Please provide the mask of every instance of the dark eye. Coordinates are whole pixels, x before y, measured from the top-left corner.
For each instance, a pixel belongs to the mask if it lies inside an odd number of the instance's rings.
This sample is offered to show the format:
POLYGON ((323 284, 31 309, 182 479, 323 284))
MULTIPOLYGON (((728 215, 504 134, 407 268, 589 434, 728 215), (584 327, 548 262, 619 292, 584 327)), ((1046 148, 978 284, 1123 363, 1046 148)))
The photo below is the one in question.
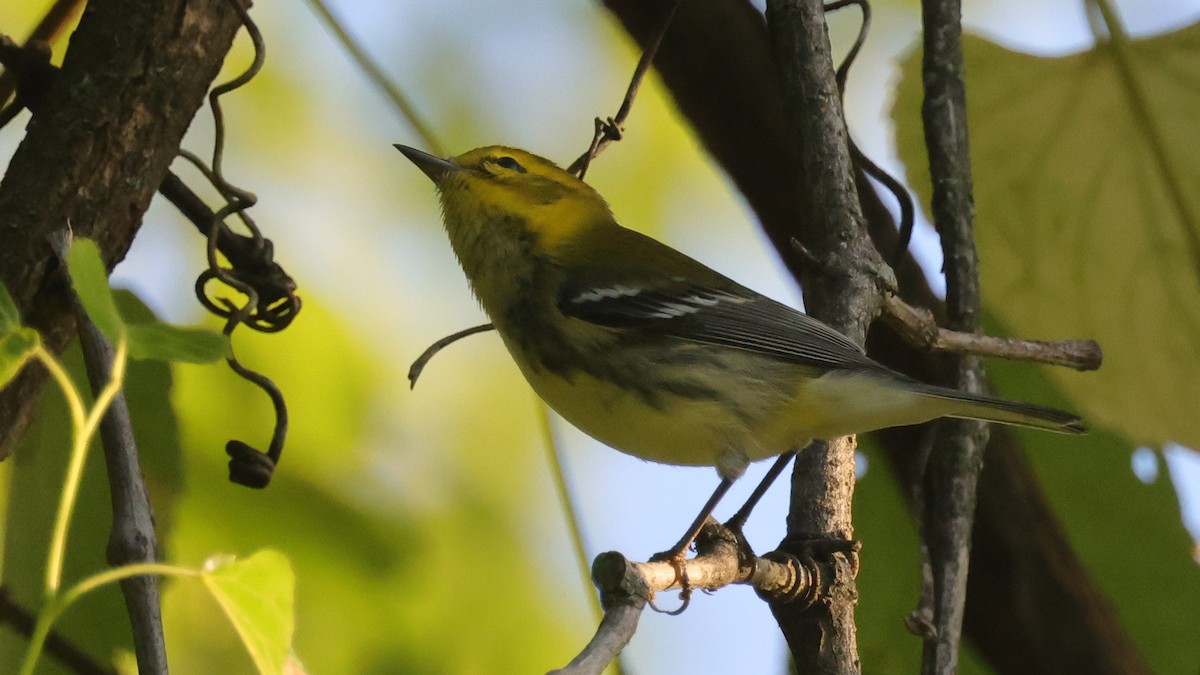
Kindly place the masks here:
POLYGON ((517 162, 514 158, 507 156, 500 156, 494 160, 495 164, 508 169, 523 173, 527 170, 517 162))

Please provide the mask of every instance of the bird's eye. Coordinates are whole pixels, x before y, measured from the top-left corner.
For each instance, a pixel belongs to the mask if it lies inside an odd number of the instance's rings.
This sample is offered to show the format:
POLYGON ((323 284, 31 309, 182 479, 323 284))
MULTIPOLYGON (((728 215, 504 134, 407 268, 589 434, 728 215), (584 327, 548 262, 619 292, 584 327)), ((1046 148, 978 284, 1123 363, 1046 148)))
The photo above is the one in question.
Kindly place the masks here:
POLYGON ((494 163, 502 167, 519 172, 525 173, 526 169, 516 160, 509 156, 500 156, 494 160, 494 163))

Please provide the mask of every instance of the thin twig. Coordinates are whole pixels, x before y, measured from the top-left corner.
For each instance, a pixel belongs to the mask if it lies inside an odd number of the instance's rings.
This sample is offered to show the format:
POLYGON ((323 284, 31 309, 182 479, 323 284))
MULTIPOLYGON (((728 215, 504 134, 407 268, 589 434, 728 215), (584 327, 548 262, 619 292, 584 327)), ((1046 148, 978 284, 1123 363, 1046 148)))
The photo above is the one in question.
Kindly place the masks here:
POLYGON ((588 149, 567 168, 568 172, 575 174, 582 180, 585 176, 591 162, 608 145, 622 137, 625 121, 631 109, 642 82, 651 65, 663 38, 667 31, 682 0, 674 0, 665 13, 658 31, 646 46, 634 72, 621 105, 616 115, 604 121, 596 117, 594 136, 588 149))
POLYGON ((437 140, 430 127, 421 117, 405 95, 383 72, 380 68, 348 33, 322 0, 308 0, 310 5, 326 25, 334 34, 338 41, 374 85, 388 97, 396 109, 417 134, 429 152, 440 156, 443 152, 441 144, 437 140))
MULTIPOLYGON (((921 579, 921 591, 917 607, 905 617, 905 625, 911 633, 925 640, 933 639, 936 635, 936 629, 933 622, 935 589, 925 527, 926 523, 925 518, 916 518, 918 541, 919 564, 921 579)), ((913 465, 915 469, 906 482, 911 485, 910 497, 912 504, 912 511, 916 514, 923 514, 926 509, 927 500, 924 474, 936 435, 935 426, 927 425, 924 429, 917 446, 913 465)))
MULTIPOLYGON (((124 395, 119 393, 104 415, 100 429, 112 505, 112 527, 107 548, 107 562, 114 567, 134 563, 155 562, 157 545, 152 509, 142 475, 128 407, 124 395)), ((140 674, 167 673, 168 669, 157 576, 142 576, 123 580, 120 584, 130 618, 134 647, 140 674)), ((114 352, 108 341, 83 312, 81 307, 77 307, 81 345, 87 372, 93 391, 99 393, 108 379, 114 352)))
MULTIPOLYGON (((862 151, 852 137, 848 134, 849 147, 854 164, 867 175, 877 181, 892 194, 897 201, 900 213, 900 221, 898 225, 898 240, 894 253, 889 261, 893 267, 899 264, 907 250, 915 224, 915 207, 911 196, 901 182, 879 166, 862 151)), ((835 77, 839 94, 844 100, 845 90, 849 72, 865 41, 871 25, 871 9, 868 0, 838 0, 825 5, 826 14, 849 6, 857 6, 863 15, 858 33, 846 56, 836 70, 835 77)))
MULTIPOLYGON (((534 402, 538 412, 538 421, 559 502, 562 506, 567 527, 574 554, 581 573, 581 579, 588 579, 588 561, 581 516, 572 498, 572 492, 568 484, 561 451, 562 446, 555 432, 550 409, 541 399, 536 397, 534 402)), ((600 617, 603 611, 596 596, 588 592, 588 600, 595 616, 600 617)))
POLYGON ((995 357, 1063 366, 1082 371, 1095 370, 1102 364, 1103 353, 1099 344, 1093 340, 1081 339, 1047 341, 1005 338, 955 331, 938 326, 929 312, 910 305, 896 295, 889 295, 885 301, 883 318, 913 346, 924 350, 995 357))
MULTIPOLYGON (((254 57, 250 66, 236 77, 213 88, 208 97, 214 122, 214 137, 211 169, 193 155, 185 152, 179 153, 200 169, 227 202, 213 214, 208 229, 207 255, 208 267, 197 280, 195 287, 197 298, 210 311, 226 319, 223 332, 228 338, 239 325, 246 324, 257 330, 271 332, 285 328, 301 307, 291 285, 282 289, 287 297, 274 304, 267 298, 260 297, 254 282, 260 280, 257 270, 247 274, 236 268, 221 265, 217 252, 226 217, 236 214, 250 232, 258 262, 269 263, 272 256, 270 243, 264 238, 247 211, 258 200, 254 194, 230 183, 223 173, 225 127, 220 98, 250 82, 260 71, 265 61, 266 48, 263 36, 241 0, 227 0, 236 12, 254 47, 254 57), (227 298, 209 299, 205 292, 206 282, 215 278, 246 296, 246 301, 240 306, 227 298)), ((232 482, 251 488, 263 488, 268 485, 283 450, 289 423, 288 411, 282 393, 270 378, 241 364, 233 353, 231 339, 231 351, 226 361, 236 374, 264 391, 270 397, 275 413, 275 422, 269 447, 265 453, 240 440, 232 440, 226 443, 226 452, 229 457, 229 477, 232 482)))
MULTIPOLYGON (((922 0, 924 58, 921 75, 925 86, 922 114, 932 187, 931 214, 941 241, 945 263, 947 327, 965 334, 980 332, 982 308, 977 255, 974 238, 974 201, 967 128, 967 108, 962 41, 960 0, 922 0)), ((966 599, 972 531, 974 526, 978 483, 990 429, 984 422, 960 420, 940 420, 933 428, 936 436, 925 470, 925 508, 919 515, 933 579, 932 631, 925 636, 922 663, 922 675, 951 675, 957 672, 966 599)), ((981 393, 987 389, 987 378, 979 357, 963 356, 957 358, 953 384, 966 392, 981 393)))

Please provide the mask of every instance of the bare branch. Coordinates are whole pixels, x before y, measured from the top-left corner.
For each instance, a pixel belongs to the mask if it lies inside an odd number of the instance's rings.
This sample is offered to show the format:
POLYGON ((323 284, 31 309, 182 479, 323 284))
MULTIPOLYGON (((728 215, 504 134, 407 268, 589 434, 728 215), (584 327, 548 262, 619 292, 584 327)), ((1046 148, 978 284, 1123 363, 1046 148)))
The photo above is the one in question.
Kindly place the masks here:
POLYGON ((579 675, 599 673, 616 658, 632 638, 643 610, 657 592, 683 588, 682 579, 686 579, 686 588, 714 590, 733 584, 751 585, 763 598, 776 602, 791 603, 802 609, 811 605, 821 593, 822 580, 835 576, 823 571, 811 558, 774 552, 758 558, 746 551, 735 532, 710 520, 696 539, 697 555, 677 566, 671 562, 633 562, 616 552, 602 553, 594 559, 592 570, 593 580, 601 595, 604 617, 591 641, 566 667, 552 672, 556 675, 579 675))
MULTIPOLYGON (((977 254, 974 239, 974 202, 968 138, 964 67, 961 40, 961 0, 923 0, 924 49, 923 80, 925 88, 922 113, 933 190, 931 213, 942 244, 947 289, 946 302, 948 327, 966 334, 979 333, 982 313, 977 254)), ((950 675, 957 673, 979 478, 989 434, 989 425, 976 420, 941 420, 934 425, 935 439, 924 470, 925 503, 917 515, 922 525, 920 530, 932 575, 933 599, 923 598, 920 607, 932 607, 932 629, 924 641, 922 668, 923 675, 950 675)), ((987 389, 987 376, 978 357, 958 356, 952 386, 975 394, 987 389)))
MULTIPOLYGON (((100 431, 112 506, 112 524, 107 549, 107 562, 113 566, 156 561, 157 543, 153 514, 141 469, 128 406, 123 392, 117 392, 101 420, 100 431)), ((129 616, 139 672, 148 675, 169 673, 161 615, 161 608, 157 576, 147 575, 122 580, 120 584, 129 616)), ((93 394, 98 395, 110 381, 114 356, 113 346, 87 315, 76 294, 71 292, 85 367, 93 394)), ((51 246, 62 264, 59 269, 68 286, 72 286, 66 264, 69 239, 67 229, 63 228, 50 238, 51 246)))
MULTIPOLYGON (((895 281, 868 237, 856 183, 822 3, 818 0, 768 0, 766 17, 770 49, 784 99, 788 123, 781 145, 791 150, 795 165, 788 174, 799 179, 791 189, 805 196, 791 216, 805 225, 793 236, 817 263, 801 267, 806 308, 812 315, 862 344, 870 323, 878 314, 883 291, 893 289, 895 281)), ((852 509, 855 439, 848 437, 813 443, 797 456, 791 483, 791 505, 787 520, 788 537, 780 544, 780 551, 823 550, 822 563, 834 570, 825 601, 805 610, 775 602, 770 605, 800 672, 859 673, 854 615, 857 593, 853 578, 859 562, 854 549, 839 550, 834 544, 847 544, 853 537, 852 509)))
MULTIPOLYGON (((112 401, 102 420, 100 430, 112 504, 112 525, 107 550, 107 561, 113 566, 156 561, 157 542, 152 511, 141 470, 128 407, 123 393, 119 393, 112 401)), ((162 625, 158 577, 147 575, 123 579, 120 584, 130 619, 135 652, 140 674, 165 673, 169 671, 162 625)), ((80 309, 80 339, 86 367, 93 391, 99 392, 107 383, 113 357, 113 347, 80 309)))
POLYGON ((911 345, 923 350, 996 357, 1062 366, 1082 371, 1095 370, 1102 364, 1103 350, 1096 341, 1085 339, 1049 341, 1003 338, 951 330, 938 326, 931 312, 910 305, 896 295, 889 295, 885 300, 883 318, 911 345))

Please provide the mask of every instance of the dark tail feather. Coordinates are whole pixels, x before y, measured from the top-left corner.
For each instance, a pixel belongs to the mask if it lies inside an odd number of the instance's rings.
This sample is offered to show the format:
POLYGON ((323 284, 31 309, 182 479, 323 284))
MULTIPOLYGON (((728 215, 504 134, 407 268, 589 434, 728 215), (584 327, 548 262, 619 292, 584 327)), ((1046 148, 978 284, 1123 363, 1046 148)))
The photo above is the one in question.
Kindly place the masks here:
POLYGON ((1062 433, 1079 434, 1086 433, 1087 429, 1079 416, 1073 413, 1051 407, 988 396, 972 394, 951 389, 927 385, 921 388, 921 393, 928 396, 958 403, 954 412, 947 413, 947 416, 981 420, 1040 429, 1062 433))

